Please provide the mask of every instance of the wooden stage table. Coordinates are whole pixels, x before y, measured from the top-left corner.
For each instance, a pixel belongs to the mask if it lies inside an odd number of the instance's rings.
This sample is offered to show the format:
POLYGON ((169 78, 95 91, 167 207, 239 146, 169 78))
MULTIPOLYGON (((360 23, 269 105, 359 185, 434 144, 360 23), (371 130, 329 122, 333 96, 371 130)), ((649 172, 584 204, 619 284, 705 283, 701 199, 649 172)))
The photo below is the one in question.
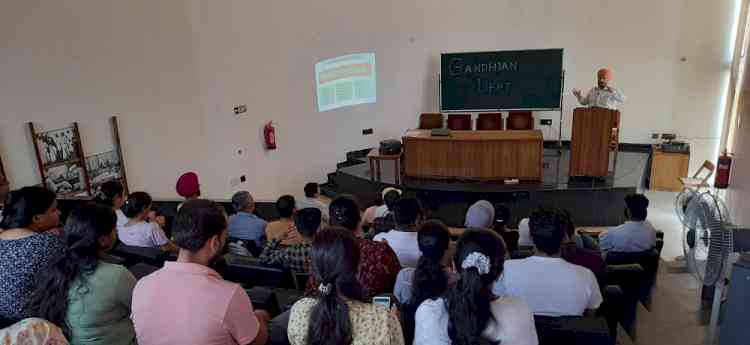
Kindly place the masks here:
POLYGON ((410 130, 403 136, 405 175, 411 177, 434 178, 451 178, 485 180, 493 180, 516 179, 530 181, 541 181, 543 170, 543 134, 538 130, 461 131, 451 131, 449 136, 432 136, 430 130, 410 130))

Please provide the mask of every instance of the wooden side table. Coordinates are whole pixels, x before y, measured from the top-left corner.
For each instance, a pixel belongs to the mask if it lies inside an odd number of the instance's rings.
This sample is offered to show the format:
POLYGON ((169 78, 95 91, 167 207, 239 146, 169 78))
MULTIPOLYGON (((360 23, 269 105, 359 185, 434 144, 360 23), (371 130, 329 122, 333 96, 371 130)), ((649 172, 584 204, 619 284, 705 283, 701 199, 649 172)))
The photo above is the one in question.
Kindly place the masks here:
POLYGON ((381 161, 390 160, 394 161, 394 166, 395 184, 400 186, 401 164, 402 153, 394 155, 384 155, 380 154, 378 149, 372 149, 367 156, 369 160, 370 169, 371 173, 371 180, 375 181, 376 174, 377 176, 377 181, 382 183, 381 166, 381 161))
POLYGON ((652 165, 650 175, 650 184, 649 189, 659 191, 669 191, 680 192, 683 188, 680 178, 688 176, 688 172, 690 160, 690 153, 668 153, 663 151, 654 145, 653 150, 652 165))

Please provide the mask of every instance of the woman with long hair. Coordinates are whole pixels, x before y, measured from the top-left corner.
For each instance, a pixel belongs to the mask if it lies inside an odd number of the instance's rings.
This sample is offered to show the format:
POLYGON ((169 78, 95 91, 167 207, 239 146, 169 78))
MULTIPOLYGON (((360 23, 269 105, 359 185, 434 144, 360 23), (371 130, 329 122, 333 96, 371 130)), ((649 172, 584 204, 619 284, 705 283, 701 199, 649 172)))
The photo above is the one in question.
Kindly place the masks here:
POLYGON ((25 318, 24 308, 31 294, 37 274, 47 266, 49 258, 56 256, 63 248, 62 243, 58 237, 45 232, 57 226, 59 222, 59 215, 55 193, 43 187, 25 187, 18 190, 11 192, 2 214, 0 238, 0 329, 25 318))
POLYGON ((126 345, 135 344, 135 332, 130 318, 132 294, 136 281, 135 277, 122 266, 101 261, 102 255, 114 245, 116 238, 116 215, 111 207, 94 203, 87 203, 73 210, 69 216, 64 229, 63 241, 65 245, 63 252, 54 259, 48 269, 39 275, 36 286, 28 306, 28 314, 45 319, 61 327, 65 335, 73 344, 100 345, 126 345))
POLYGON ((454 285, 458 279, 458 275, 450 269, 449 247, 450 243, 450 233, 447 227, 440 221, 431 220, 423 223, 418 227, 418 244, 422 255, 419 259, 416 268, 405 268, 400 271, 394 289, 394 294, 401 305, 401 317, 405 340, 407 344, 411 344, 414 337, 414 315, 420 304, 426 300, 440 297, 448 287, 454 285))
POLYGON ((94 197, 94 201, 114 208, 117 216, 117 222, 118 226, 127 223, 128 219, 121 210, 125 202, 124 187, 120 181, 107 181, 100 186, 94 197))
POLYGON ((176 253, 178 248, 166 235, 154 218, 152 210, 152 199, 150 195, 144 192, 136 192, 129 195, 123 206, 123 211, 128 220, 125 224, 117 225, 118 236, 121 242, 126 245, 140 247, 152 247, 161 248, 162 250, 176 253))
POLYGON ((533 317, 527 305, 521 300, 505 297, 499 298, 492 294, 492 285, 502 274, 505 255, 505 246, 500 236, 491 231, 471 229, 466 231, 458 241, 454 263, 460 274, 461 279, 440 298, 426 300, 417 309, 415 317, 415 345, 434 344, 473 345, 483 341, 500 342, 504 345, 537 345, 538 341, 533 317))
POLYGON ((364 296, 356 275, 360 254, 356 239, 350 230, 339 227, 331 227, 323 230, 317 234, 313 242, 311 258, 313 275, 318 284, 318 293, 316 298, 305 298, 295 303, 291 310, 288 331, 288 337, 292 345, 362 345, 367 344, 376 345, 405 344, 398 318, 385 307, 364 302, 364 296))
MULTIPOLYGON (((362 224, 361 211, 359 205, 351 196, 340 196, 332 201, 329 206, 329 213, 331 225, 340 226, 348 230, 355 236, 361 257, 357 271, 357 278, 363 289, 365 297, 369 299, 380 294, 392 292, 398 273, 402 269, 395 253, 387 243, 365 239, 362 224)), ((308 292, 314 291, 318 286, 312 278, 308 284, 308 292)))

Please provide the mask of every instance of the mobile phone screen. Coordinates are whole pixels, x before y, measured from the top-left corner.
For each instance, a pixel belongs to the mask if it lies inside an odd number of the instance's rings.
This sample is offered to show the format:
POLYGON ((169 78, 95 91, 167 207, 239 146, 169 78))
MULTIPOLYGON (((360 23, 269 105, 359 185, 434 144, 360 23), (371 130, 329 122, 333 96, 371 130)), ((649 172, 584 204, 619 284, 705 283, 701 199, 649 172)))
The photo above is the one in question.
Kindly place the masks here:
POLYGON ((380 305, 384 307, 389 308, 391 307, 391 302, 390 297, 377 296, 379 297, 373 297, 373 304, 380 305))

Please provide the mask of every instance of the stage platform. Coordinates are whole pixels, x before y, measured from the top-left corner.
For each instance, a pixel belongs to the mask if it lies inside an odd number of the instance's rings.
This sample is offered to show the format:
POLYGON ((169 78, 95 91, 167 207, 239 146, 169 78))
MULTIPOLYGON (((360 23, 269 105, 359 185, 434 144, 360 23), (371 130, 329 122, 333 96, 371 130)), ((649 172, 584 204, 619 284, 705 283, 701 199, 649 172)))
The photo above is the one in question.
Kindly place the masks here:
MULTIPOLYGON (((403 178, 401 187, 409 195, 416 196, 430 213, 429 217, 440 219, 451 226, 462 226, 466 209, 475 201, 485 199, 497 204, 506 204, 512 211, 511 224, 515 224, 539 206, 565 208, 574 216, 577 226, 614 226, 624 221, 623 198, 628 194, 636 192, 644 183, 646 169, 651 151, 640 146, 620 149, 614 173, 604 179, 581 178, 570 179, 568 172, 570 153, 568 149, 545 148, 543 180, 535 183, 508 184, 492 182, 403 178)), ((362 159, 354 159, 338 169, 324 188, 324 193, 334 197, 340 194, 353 194, 365 207, 372 204, 375 195, 385 187, 394 185, 393 166, 384 161, 383 170, 383 182, 372 181, 368 163, 362 159)))

